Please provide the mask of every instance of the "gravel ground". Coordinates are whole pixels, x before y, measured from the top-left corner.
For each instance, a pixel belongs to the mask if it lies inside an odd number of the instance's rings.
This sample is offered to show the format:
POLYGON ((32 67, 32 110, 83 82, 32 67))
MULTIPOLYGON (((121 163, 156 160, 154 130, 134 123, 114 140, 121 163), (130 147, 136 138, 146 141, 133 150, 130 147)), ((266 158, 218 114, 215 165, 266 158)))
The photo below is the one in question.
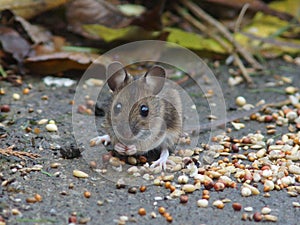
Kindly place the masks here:
MULTIPOLYGON (((97 157, 89 149, 84 151, 81 156, 69 159, 62 158, 59 145, 67 150, 66 156, 76 156, 76 147, 73 135, 72 118, 72 102, 75 91, 75 85, 69 88, 48 87, 43 84, 41 77, 24 76, 22 86, 15 86, 11 83, 3 82, 0 85, 5 91, 5 95, 0 95, 0 105, 9 105, 10 112, 1 112, 0 117, 5 128, 0 127, 0 148, 4 149, 13 145, 15 150, 39 154, 39 158, 22 160, 14 156, 0 156, 0 177, 2 184, 0 188, 0 215, 7 224, 68 224, 76 220, 78 224, 126 224, 119 218, 128 219, 127 224, 170 224, 159 212, 159 207, 164 207, 172 219, 172 224, 205 224, 209 225, 218 224, 252 224, 256 223, 271 224, 299 224, 300 208, 293 206, 293 202, 299 202, 299 196, 292 197, 287 193, 287 189, 264 192, 262 183, 257 184, 260 194, 247 197, 241 197, 241 183, 237 182, 236 188, 226 188, 222 191, 211 190, 208 208, 197 208, 197 200, 202 198, 204 186, 188 195, 188 203, 180 203, 180 198, 169 199, 170 190, 162 186, 153 185, 153 181, 143 181, 147 187, 145 192, 139 191, 139 185, 136 193, 129 193, 128 189, 139 183, 139 178, 131 184, 127 184, 124 188, 116 188, 116 178, 107 175, 103 177, 89 167, 89 160, 97 157), (242 220, 243 214, 247 213, 250 217, 256 212, 260 212, 265 205, 272 210, 270 214, 278 218, 277 222, 242 220), (54 119, 58 128, 58 132, 48 132, 43 124, 36 124, 42 119, 54 119), (218 199, 230 199, 223 209, 218 209, 211 204, 218 199), (89 174, 89 178, 79 178, 72 176, 75 169, 89 174), (233 211, 232 202, 239 202, 242 206, 242 211, 233 211), (146 209, 146 215, 142 216, 138 213, 140 208, 146 209), (25 87, 31 87, 30 92, 26 95, 22 93, 25 87), (13 93, 20 94, 20 100, 13 100, 13 93), (245 212, 244 207, 253 207, 253 212, 245 212), (156 218, 152 218, 151 212, 156 213, 156 218)), ((299 73, 300 67, 277 60, 268 62, 266 66, 267 70, 258 75, 253 77, 258 89, 248 89, 244 83, 233 87, 228 87, 228 68, 224 65, 214 71, 221 85, 226 102, 228 117, 240 114, 235 103, 235 98, 240 95, 244 96, 248 103, 255 104, 263 98, 267 102, 279 102, 288 98, 284 91, 287 86, 300 87, 299 73), (293 83, 289 84, 280 81, 280 76, 293 77, 293 83), (271 82, 280 84, 272 89, 266 86, 271 82)), ((248 134, 260 131, 267 138, 281 139, 281 135, 288 132, 288 126, 276 127, 276 134, 267 135, 266 123, 242 119, 241 122, 245 124, 245 128, 237 131, 228 125, 233 130, 229 136, 239 139, 248 134)), ((202 98, 195 97, 196 104, 201 111, 200 122, 204 121, 209 112, 202 98)), ((90 125, 85 123, 85 119, 92 116, 85 115, 81 123, 81 134, 89 134, 90 125)), ((206 143, 210 133, 206 132, 197 137, 199 143, 206 143)), ((188 85, 187 90, 191 93, 195 93, 193 85, 188 85)), ((177 185, 176 178, 179 173, 175 173, 175 178, 171 185, 177 185)), ((299 178, 295 185, 299 185, 299 178)), ((228 155, 229 161, 233 159, 228 155)), ((92 150, 98 151, 96 147, 92 150)))

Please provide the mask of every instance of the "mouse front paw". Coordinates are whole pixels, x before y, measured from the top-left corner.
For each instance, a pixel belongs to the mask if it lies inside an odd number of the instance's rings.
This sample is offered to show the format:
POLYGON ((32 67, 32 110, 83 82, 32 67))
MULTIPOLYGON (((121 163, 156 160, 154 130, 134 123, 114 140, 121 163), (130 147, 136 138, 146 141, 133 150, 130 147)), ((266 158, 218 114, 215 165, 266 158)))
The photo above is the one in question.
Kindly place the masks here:
POLYGON ((120 143, 118 143, 114 146, 114 150, 118 152, 119 154, 124 155, 133 155, 137 153, 137 150, 135 145, 132 145, 126 146, 120 143))
POLYGON ((92 147, 98 145, 102 144, 101 143, 105 145, 106 146, 110 144, 111 140, 109 135, 104 135, 102 136, 98 136, 94 138, 93 137, 90 141, 90 146, 92 147))
POLYGON ((169 151, 167 149, 163 149, 160 155, 160 158, 152 163, 151 168, 155 168, 155 167, 159 166, 161 170, 166 170, 166 167, 167 163, 172 165, 176 165, 175 164, 173 161, 169 160, 168 159, 169 155, 169 151))

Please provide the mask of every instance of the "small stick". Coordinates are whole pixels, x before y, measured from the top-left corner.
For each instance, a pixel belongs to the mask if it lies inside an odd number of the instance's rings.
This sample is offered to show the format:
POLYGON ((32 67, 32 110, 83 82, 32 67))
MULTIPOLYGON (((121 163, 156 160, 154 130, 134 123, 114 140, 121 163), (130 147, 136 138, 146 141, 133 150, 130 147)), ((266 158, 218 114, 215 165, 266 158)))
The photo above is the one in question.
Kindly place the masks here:
POLYGON ((40 157, 40 155, 32 153, 20 151, 15 151, 13 150, 14 146, 15 145, 13 145, 8 147, 4 149, 1 149, 0 147, 0 154, 7 156, 11 156, 9 155, 15 156, 24 160, 27 159, 23 156, 26 156, 33 159, 40 157))
POLYGON ((243 57, 247 61, 256 69, 262 69, 263 67, 260 63, 253 58, 241 45, 234 40, 234 38, 230 32, 219 22, 205 12, 199 7, 191 1, 181 0, 182 4, 184 5, 192 12, 198 17, 204 20, 210 24, 211 25, 215 26, 224 36, 228 41, 232 43, 235 48, 243 57))

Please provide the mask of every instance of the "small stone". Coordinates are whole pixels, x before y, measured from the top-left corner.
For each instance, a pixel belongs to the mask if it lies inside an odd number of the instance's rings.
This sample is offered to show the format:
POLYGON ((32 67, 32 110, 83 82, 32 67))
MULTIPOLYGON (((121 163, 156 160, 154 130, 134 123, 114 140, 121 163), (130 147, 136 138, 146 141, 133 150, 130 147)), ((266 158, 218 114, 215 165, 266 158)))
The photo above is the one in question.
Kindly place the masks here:
POLYGON ((197 202, 197 206, 201 208, 206 208, 208 205, 208 200, 204 199, 199 199, 197 202))
POLYGON ((236 101, 236 105, 241 107, 245 105, 246 104, 246 100, 243 96, 239 96, 237 97, 235 103, 236 101))
POLYGON ((47 131, 51 132, 55 132, 59 129, 58 128, 56 124, 47 124, 46 127, 47 131))
POLYGON ((78 178, 86 178, 90 176, 86 173, 79 170, 73 170, 73 176, 77 177, 78 178))

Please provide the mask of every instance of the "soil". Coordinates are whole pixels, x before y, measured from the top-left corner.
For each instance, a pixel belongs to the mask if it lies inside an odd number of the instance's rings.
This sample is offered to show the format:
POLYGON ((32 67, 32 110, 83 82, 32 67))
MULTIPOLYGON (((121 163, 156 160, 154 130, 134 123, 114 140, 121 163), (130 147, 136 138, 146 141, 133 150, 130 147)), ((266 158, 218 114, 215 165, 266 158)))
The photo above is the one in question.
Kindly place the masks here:
MULTIPOLYGON (((15 156, 8 156, 0 155, 0 178, 3 182, 0 188, 0 214, 5 220, 7 224, 67 224, 77 217, 77 224, 117 224, 120 216, 128 216, 127 224, 167 224, 166 219, 158 213, 158 208, 163 205, 173 218, 172 224, 205 224, 209 225, 218 224, 252 224, 257 222, 241 220, 244 209, 236 213, 232 208, 230 203, 226 203, 224 209, 217 209, 211 204, 214 200, 228 198, 233 202, 239 202, 244 207, 253 207, 253 212, 260 211, 262 207, 267 206, 273 210, 271 214, 278 217, 277 224, 299 225, 300 208, 293 207, 292 202, 299 202, 299 197, 294 198, 289 196, 286 190, 272 191, 269 197, 265 197, 262 185, 257 185, 262 194, 256 196, 242 197, 240 193, 240 183, 236 189, 228 188, 221 192, 211 191, 208 208, 198 208, 196 203, 201 197, 201 190, 188 195, 188 203, 181 204, 179 198, 173 199, 166 198, 171 192, 164 187, 152 185, 151 181, 145 182, 147 188, 146 192, 129 193, 128 188, 139 183, 126 184, 125 188, 116 188, 116 178, 104 177, 90 168, 89 160, 97 157, 89 152, 89 146, 78 147, 75 138, 72 123, 72 102, 77 86, 67 87, 48 87, 43 82, 42 77, 25 75, 21 86, 16 86, 9 82, 1 82, 0 87, 4 89, 6 93, 0 96, 0 105, 6 104, 10 106, 10 112, 1 112, 0 118, 5 126, 0 128, 0 148, 4 149, 14 144, 14 151, 24 151, 41 155, 35 159, 27 157, 25 161, 15 156), (54 120, 58 127, 58 132, 48 132, 44 126, 36 123, 42 119, 54 120), (89 174, 89 178, 75 178, 72 173, 76 169, 89 174), (29 203, 27 198, 33 198, 37 193, 43 198, 40 202, 29 203), (145 208, 147 214, 141 217, 138 213, 139 208, 145 208), (12 94, 17 92, 21 96, 20 100, 13 100, 12 94), (28 95, 22 94, 22 89, 32 87, 28 95), (43 168, 40 170, 24 171, 24 168, 43 168), (85 191, 92 193, 89 199, 83 195, 85 191), (58 168, 52 168, 54 163, 59 163, 58 168), (14 209, 18 209, 18 215, 13 215, 14 209), (34 133, 35 128, 40 129, 40 133, 34 133), (155 212, 156 218, 151 217, 151 212, 155 212), (162 197, 161 201, 154 197, 162 197)), ((241 113, 235 103, 236 96, 243 95, 248 102, 254 105, 262 99, 268 102, 278 102, 288 98, 284 91, 287 86, 300 87, 299 71, 300 67, 280 60, 267 61, 263 72, 252 76, 256 85, 255 89, 250 88, 244 83, 232 87, 228 86, 229 67, 222 65, 213 71, 222 88, 227 108, 227 118, 241 113), (280 76, 293 78, 293 84, 284 83, 280 84, 279 80, 280 76), (272 82, 279 84, 272 89, 268 85, 272 82)), ((228 123, 226 128, 232 128, 231 137, 241 138, 245 135, 259 131, 268 138, 280 138, 281 134, 289 132, 287 126, 278 127, 276 135, 266 135, 266 124, 241 118, 241 122, 245 123, 245 128, 237 131, 228 123)), ((200 110, 200 123, 207 123, 208 108, 203 97, 196 96, 193 100, 200 110)), ((90 134, 90 125, 85 123, 82 119, 80 129, 81 134, 90 134)), ((208 142, 209 132, 203 132, 197 138, 199 144, 208 142)), ((192 84, 186 87, 189 93, 196 93, 192 84)), ((264 220, 263 224, 275 224, 264 220)), ((104 117, 98 117, 100 124, 104 117)), ((82 115, 89 119, 92 115, 82 115)), ((80 80, 79 76, 71 79, 80 80)), ((104 129, 100 129, 100 133, 104 133, 104 129)), ((96 147, 93 151, 98 151, 96 147)))

